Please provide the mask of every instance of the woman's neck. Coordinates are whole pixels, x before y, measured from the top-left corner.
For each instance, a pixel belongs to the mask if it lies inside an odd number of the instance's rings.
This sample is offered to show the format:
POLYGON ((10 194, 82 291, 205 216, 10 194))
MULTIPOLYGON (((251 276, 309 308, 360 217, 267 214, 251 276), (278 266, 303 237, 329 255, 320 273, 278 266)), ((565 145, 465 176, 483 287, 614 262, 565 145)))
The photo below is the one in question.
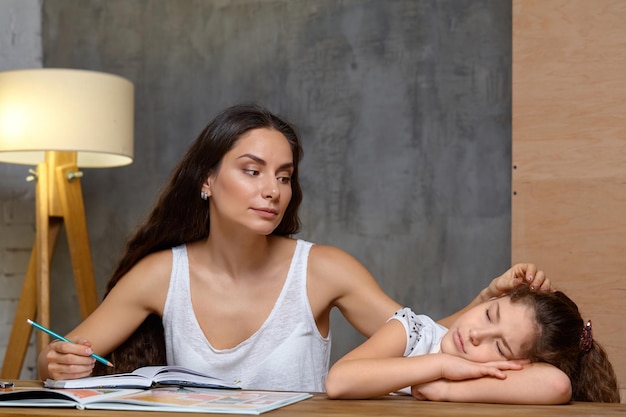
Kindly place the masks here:
POLYGON ((276 248, 283 238, 274 236, 250 235, 244 238, 238 238, 231 236, 221 236, 219 232, 211 232, 206 240, 195 243, 191 255, 195 261, 212 269, 221 271, 226 275, 236 278, 257 275, 274 262, 279 254, 276 248))

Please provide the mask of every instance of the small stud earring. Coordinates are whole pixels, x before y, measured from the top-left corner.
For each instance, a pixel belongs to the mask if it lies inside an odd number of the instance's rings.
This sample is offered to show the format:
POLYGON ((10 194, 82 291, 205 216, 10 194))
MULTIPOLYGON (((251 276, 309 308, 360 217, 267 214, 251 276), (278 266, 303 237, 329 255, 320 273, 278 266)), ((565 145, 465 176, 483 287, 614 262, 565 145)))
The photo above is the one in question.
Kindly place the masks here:
POLYGON ((201 199, 206 201, 208 199, 208 195, 207 192, 203 191, 201 191, 200 195, 201 199))

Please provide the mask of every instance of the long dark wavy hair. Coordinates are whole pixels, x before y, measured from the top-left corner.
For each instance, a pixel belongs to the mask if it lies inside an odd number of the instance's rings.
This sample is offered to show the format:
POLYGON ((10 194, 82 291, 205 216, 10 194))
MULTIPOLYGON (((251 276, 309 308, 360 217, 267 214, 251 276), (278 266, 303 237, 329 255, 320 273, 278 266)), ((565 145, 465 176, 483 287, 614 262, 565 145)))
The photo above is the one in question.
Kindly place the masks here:
POLYGON ((602 402, 620 402, 620 394, 616 376, 607 354, 600 344, 589 334, 585 335, 584 330, 585 324, 577 306, 571 299, 562 292, 531 292, 527 286, 520 286, 508 295, 513 303, 522 303, 530 307, 534 313, 537 325, 537 336, 535 342, 531 347, 527 357, 533 362, 543 362, 551 364, 567 374, 572 384, 572 400, 577 401, 602 402))
MULTIPOLYGON (((200 196, 202 186, 210 174, 218 169, 224 155, 233 148, 241 136, 249 131, 259 128, 273 129, 283 134, 289 143, 293 154, 293 172, 291 176, 292 196, 282 220, 272 234, 287 237, 298 232, 301 226, 298 211, 302 198, 302 192, 298 177, 298 166, 303 154, 301 143, 295 128, 287 121, 256 104, 231 106, 218 114, 204 129, 191 145, 170 176, 148 216, 129 239, 124 253, 108 283, 105 297, 123 276, 143 258, 152 253, 207 238, 210 232, 209 206, 200 196)), ((111 353, 111 360, 115 365, 114 372, 126 372, 142 366, 166 364, 164 333, 161 318, 152 313, 126 341, 111 353)), ((111 369, 97 364, 94 374, 109 373, 111 369)))

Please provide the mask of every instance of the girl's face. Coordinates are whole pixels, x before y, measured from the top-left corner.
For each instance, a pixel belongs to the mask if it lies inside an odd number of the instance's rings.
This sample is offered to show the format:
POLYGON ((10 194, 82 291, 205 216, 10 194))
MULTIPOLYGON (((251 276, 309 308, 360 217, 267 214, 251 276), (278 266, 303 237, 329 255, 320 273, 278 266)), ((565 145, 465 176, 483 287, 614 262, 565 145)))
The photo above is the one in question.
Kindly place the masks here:
POLYGON ((484 362, 515 359, 525 359, 527 350, 536 338, 536 325, 534 319, 534 312, 522 302, 512 303, 509 297, 500 297, 481 304, 467 311, 456 320, 442 339, 441 346, 441 352, 467 359, 476 362, 484 362))
POLYGON ((216 173, 211 174, 202 189, 210 195, 211 211, 211 231, 217 225, 242 225, 260 234, 269 235, 280 223, 292 196, 291 179, 294 165, 291 147, 283 134, 273 129, 260 128, 249 131, 240 137, 233 148, 225 154, 216 173))

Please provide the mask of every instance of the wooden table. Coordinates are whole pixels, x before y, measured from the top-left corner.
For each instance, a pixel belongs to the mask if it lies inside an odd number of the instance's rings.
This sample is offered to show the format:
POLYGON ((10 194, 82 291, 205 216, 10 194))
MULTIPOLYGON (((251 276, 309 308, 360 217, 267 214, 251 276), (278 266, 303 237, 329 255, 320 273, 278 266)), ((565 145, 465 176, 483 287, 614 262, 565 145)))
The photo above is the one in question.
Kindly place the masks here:
MULTIPOLYGON (((262 414, 271 417, 320 417, 394 416, 428 417, 473 416, 498 416, 515 417, 519 416, 540 417, 569 416, 567 417, 619 416, 626 417, 626 404, 576 403, 552 406, 480 404, 418 401, 409 396, 387 396, 370 400, 328 400, 324 394, 315 394, 313 398, 262 414)), ((0 416, 20 417, 33 416, 104 417, 128 416, 137 417, 181 417, 184 413, 124 411, 78 410, 77 409, 0 407, 0 416)), ((234 416, 231 414, 203 414, 209 416, 234 416)), ((190 417, 198 413, 187 413, 190 417)))

